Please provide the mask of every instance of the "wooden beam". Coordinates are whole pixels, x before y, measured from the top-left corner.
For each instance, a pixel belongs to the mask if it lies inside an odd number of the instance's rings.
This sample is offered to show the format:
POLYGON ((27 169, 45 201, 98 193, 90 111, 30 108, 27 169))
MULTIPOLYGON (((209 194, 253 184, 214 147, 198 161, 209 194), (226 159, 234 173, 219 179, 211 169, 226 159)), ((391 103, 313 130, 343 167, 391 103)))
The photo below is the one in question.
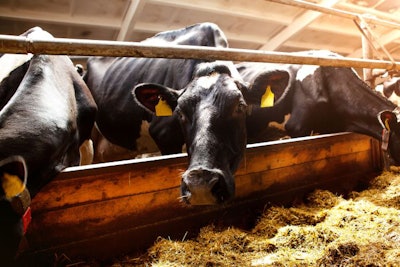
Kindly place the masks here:
MULTIPOLYGON (((273 2, 279 3, 291 6, 299 7, 320 12, 323 13, 341 17, 349 19, 355 19, 359 14, 338 9, 326 7, 320 5, 305 1, 299 0, 265 0, 273 2)), ((395 29, 400 29, 400 24, 394 22, 383 20, 378 18, 370 17, 366 17, 365 20, 366 22, 373 23, 377 25, 384 26, 395 29)))
POLYGON ((117 37, 117 41, 126 41, 129 36, 129 35, 134 29, 137 18, 142 11, 146 3, 146 0, 130 0, 128 9, 121 24, 121 27, 117 37))
POLYGON ((179 201, 179 192, 182 170, 187 169, 187 156, 183 154, 158 157, 150 159, 130 160, 111 163, 68 168, 61 173, 38 193, 32 201, 32 222, 26 237, 30 246, 20 257, 32 258, 28 261, 32 266, 42 266, 36 260, 63 254, 74 257, 105 259, 150 246, 160 236, 182 237, 187 230, 193 233, 201 227, 217 220, 233 222, 243 221, 243 211, 253 211, 253 215, 265 208, 266 203, 287 204, 316 189, 329 189, 341 194, 351 191, 355 186, 363 183, 381 171, 380 152, 379 141, 368 136, 350 133, 335 134, 307 137, 249 145, 241 164, 235 175, 236 193, 234 201, 220 206, 188 206, 179 201))
POLYGON ((120 28, 120 23, 119 19, 112 19, 100 17, 76 16, 72 17, 68 12, 64 14, 57 13, 57 14, 52 13, 45 11, 35 11, 16 9, 12 9, 0 7, 0 17, 7 19, 19 20, 26 21, 36 21, 49 23, 60 24, 72 25, 77 26, 90 26, 110 28, 120 28))
POLYGON ((207 1, 207 5, 200 1, 174 0, 148 0, 148 4, 149 3, 156 5, 173 7, 205 12, 210 13, 217 15, 226 15, 235 17, 268 22, 277 23, 285 25, 290 24, 291 18, 284 16, 280 14, 268 14, 267 16, 264 10, 252 10, 251 12, 247 9, 245 10, 235 4, 235 1, 230 1, 228 5, 224 3, 221 7, 220 1, 207 1))
MULTIPOLYGON (((293 20, 292 17, 284 16, 278 13, 268 13, 268 15, 262 10, 245 10, 239 6, 235 6, 235 1, 233 1, 231 5, 222 7, 217 3, 220 1, 211 1, 207 3, 207 5, 197 3, 193 1, 179 0, 148 0, 147 3, 163 6, 168 6, 187 9, 191 10, 202 11, 216 15, 223 15, 252 20, 261 21, 268 23, 278 23, 284 26, 291 25, 293 20)), ((336 27, 329 24, 323 24, 315 24, 309 25, 309 28, 313 30, 324 31, 340 34, 344 34, 358 36, 358 31, 351 30, 336 27)), ((260 36, 256 36, 250 39, 251 42, 263 44, 263 40, 258 37, 260 36)), ((145 27, 139 27, 139 23, 135 29, 144 31, 146 29, 150 31, 150 29, 145 27)), ((152 32, 157 32, 165 30, 165 28, 160 28, 159 24, 156 30, 152 30, 152 32)), ((248 39, 246 37, 241 39, 248 39)), ((146 25, 147 23, 142 24, 146 25)))
MULTIPOLYGON (((278 34, 269 40, 266 44, 263 45, 258 49, 263 50, 268 50, 272 51, 277 49, 288 40, 295 35, 301 31, 310 24, 322 15, 322 13, 313 11, 305 11, 288 26, 278 34)), ((334 6, 334 5, 341 0, 323 0, 320 4, 321 6, 330 7, 334 6)))
POLYGON ((362 14, 366 14, 373 15, 381 19, 382 19, 394 22, 400 24, 400 22, 399 17, 392 15, 388 13, 377 10, 373 8, 368 8, 353 4, 346 2, 338 2, 337 7, 342 9, 343 10, 350 10, 357 13, 362 14))
MULTIPOLYGON (((379 42, 384 46, 395 41, 395 40, 400 38, 400 31, 398 30, 393 30, 384 35, 379 38, 379 42)), ((346 56, 350 57, 361 57, 363 52, 362 47, 360 47, 351 53, 346 56)))

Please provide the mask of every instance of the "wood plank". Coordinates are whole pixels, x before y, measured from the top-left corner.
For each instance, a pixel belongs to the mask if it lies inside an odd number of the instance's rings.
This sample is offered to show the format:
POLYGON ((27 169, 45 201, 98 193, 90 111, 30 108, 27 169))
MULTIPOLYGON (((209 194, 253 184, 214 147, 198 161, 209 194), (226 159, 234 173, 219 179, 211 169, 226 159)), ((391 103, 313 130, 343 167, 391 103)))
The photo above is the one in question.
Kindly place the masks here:
POLYGON ((234 201, 223 206, 203 207, 193 207, 182 204, 179 199, 180 174, 187 164, 187 158, 184 154, 143 160, 134 160, 81 167, 70 168, 61 174, 33 199, 33 220, 27 235, 31 248, 23 254, 28 258, 34 258, 55 253, 68 253, 72 256, 82 256, 109 257, 125 251, 138 249, 153 242, 158 235, 180 234, 187 229, 191 231, 226 215, 227 220, 240 220, 241 213, 247 211, 255 212, 256 208, 262 207, 268 202, 287 202, 315 188, 334 187, 343 191, 351 190, 361 181, 372 174, 380 171, 379 142, 367 136, 355 134, 338 134, 325 136, 301 138, 294 140, 277 141, 247 146, 245 158, 236 175, 236 197, 234 201), (177 229, 177 224, 183 227, 177 229))
MULTIPOLYGON (((93 166, 68 170, 62 174, 50 184, 44 187, 41 193, 37 195, 32 207, 36 214, 49 210, 63 208, 80 204, 89 203, 149 192, 155 192, 168 188, 178 188, 181 180, 180 176, 185 170, 187 166, 187 158, 184 154, 165 158, 160 156, 154 159, 125 161, 117 164, 101 164, 93 166)), ((249 146, 246 152, 245 157, 236 174, 240 175, 253 172, 260 172, 266 169, 272 169, 281 168, 315 160, 339 156, 345 154, 370 150, 371 144, 361 136, 355 136, 349 139, 343 136, 336 136, 338 142, 332 143, 323 138, 314 138, 300 142, 293 146, 293 140, 289 140, 272 143, 267 143, 256 146, 249 146)))
MULTIPOLYGON (((31 241, 45 247, 55 245, 61 240, 68 243, 76 240, 96 237, 100 233, 110 233, 133 227, 137 227, 156 222, 167 220, 172 217, 182 217, 189 214, 219 209, 224 210, 220 207, 192 207, 182 204, 179 200, 179 190, 177 186, 155 192, 151 192, 76 206, 50 211, 36 215, 31 228, 36 229, 30 236, 31 241), (43 229, 43 225, 48 226, 43 229)), ((326 159, 295 165, 288 169, 280 169, 266 170, 262 172, 237 176, 237 199, 245 199, 259 193, 271 194, 277 191, 289 191, 294 189, 312 187, 317 184, 323 183, 324 179, 350 173, 356 173, 360 169, 369 170, 370 162, 370 154, 365 152, 359 152, 338 157, 326 159)))

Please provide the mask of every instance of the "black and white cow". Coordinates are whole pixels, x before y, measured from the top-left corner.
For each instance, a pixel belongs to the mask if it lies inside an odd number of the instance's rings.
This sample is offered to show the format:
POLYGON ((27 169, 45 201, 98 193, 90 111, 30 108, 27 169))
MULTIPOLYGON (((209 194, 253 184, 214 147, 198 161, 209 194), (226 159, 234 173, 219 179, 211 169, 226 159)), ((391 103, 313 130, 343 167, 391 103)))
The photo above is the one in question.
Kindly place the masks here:
MULTIPOLYGON (((12 156, 17 155, 23 158, 28 172, 26 185, 32 197, 59 172, 68 166, 79 165, 80 157, 79 148, 84 141, 90 138, 90 133, 94 123, 97 107, 85 83, 76 70, 70 59, 66 56, 34 55, 30 54, 24 55, 4 54, 0 59, 0 160, 6 159, 12 156)), ((53 38, 50 34, 38 27, 34 27, 22 35, 32 38, 53 38)))
MULTIPOLYGON (((95 57, 89 59, 87 63, 87 71, 84 78, 98 106, 98 112, 96 124, 102 135, 112 143, 132 151, 138 149, 136 140, 139 138, 142 121, 150 121, 149 131, 162 154, 181 153, 184 141, 176 115, 162 118, 154 117, 134 102, 131 92, 133 87, 138 84, 148 82, 161 84, 173 88, 183 88, 191 81, 194 69, 202 61, 189 59, 141 58, 122 57, 114 58, 95 57)), ((200 23, 181 29, 163 32, 145 40, 141 43, 159 45, 189 45, 219 47, 227 47, 228 43, 222 31, 217 25, 210 23, 200 23)))
MULTIPOLYGON (((246 144, 246 120, 248 103, 260 104, 260 100, 265 92, 265 88, 260 90, 247 87, 241 80, 232 62, 206 62, 197 65, 193 78, 188 85, 182 88, 176 88, 172 89, 162 85, 145 83, 137 85, 134 89, 133 93, 137 102, 152 113, 162 116, 170 115, 179 117, 178 122, 183 132, 189 158, 189 167, 182 175, 181 190, 181 196, 185 202, 196 205, 223 203, 233 198, 235 190, 234 174, 242 158, 246 144)), ((284 72, 275 70, 264 77, 274 90, 284 90, 275 88, 275 86, 287 86, 289 76, 284 72)))
MULTIPOLYGON (((29 172, 28 187, 33 195, 50 179, 67 166, 78 165, 80 157, 79 148, 84 141, 90 138, 90 133, 93 126, 96 112, 96 105, 86 85, 76 70, 70 59, 66 56, 32 55, 17 55, 5 54, 0 59, 1 70, 0 99, 0 159, 13 155, 20 155, 25 159, 29 172)), ((25 33, 28 37, 53 38, 50 34, 37 27, 25 33)))
POLYGON ((375 90, 379 92, 387 98, 392 102, 398 106, 400 105, 400 77, 392 77, 381 84, 375 87, 375 90))
MULTIPOLYGON (((314 132, 319 133, 330 133, 346 131, 365 134, 381 140, 383 131, 385 138, 389 138, 388 150, 395 162, 400 163, 400 129, 398 121, 399 116, 395 105, 370 88, 356 73, 352 68, 327 67, 306 65, 288 65, 253 63, 239 63, 237 68, 246 82, 252 83, 265 72, 275 68, 280 70, 285 69, 290 76, 290 84, 284 92, 275 91, 276 100, 280 101, 281 106, 261 109, 251 114, 249 121, 257 122, 264 121, 260 127, 265 127, 266 119, 282 121, 285 114, 291 114, 285 125, 286 132, 292 137, 307 136, 314 132)), ((340 57, 340 55, 327 51, 306 51, 296 53, 302 55, 340 57)), ((253 87, 265 88, 269 83, 253 83, 253 87)))

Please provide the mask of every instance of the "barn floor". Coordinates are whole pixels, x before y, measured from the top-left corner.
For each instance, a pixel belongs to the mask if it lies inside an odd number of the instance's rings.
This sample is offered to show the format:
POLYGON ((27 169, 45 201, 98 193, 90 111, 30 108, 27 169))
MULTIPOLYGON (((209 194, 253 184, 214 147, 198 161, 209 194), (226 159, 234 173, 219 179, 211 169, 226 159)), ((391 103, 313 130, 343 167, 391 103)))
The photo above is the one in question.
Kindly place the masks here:
POLYGON ((250 230, 245 230, 234 227, 221 227, 212 225, 202 228, 197 238, 177 241, 166 238, 159 238, 151 248, 141 257, 136 257, 125 256, 109 265, 115 266, 392 266, 397 265, 400 257, 400 174, 393 172, 384 172, 373 180, 367 190, 359 192, 352 192, 347 199, 327 191, 317 190, 307 196, 306 200, 289 208, 274 206, 267 208, 254 228, 250 230))

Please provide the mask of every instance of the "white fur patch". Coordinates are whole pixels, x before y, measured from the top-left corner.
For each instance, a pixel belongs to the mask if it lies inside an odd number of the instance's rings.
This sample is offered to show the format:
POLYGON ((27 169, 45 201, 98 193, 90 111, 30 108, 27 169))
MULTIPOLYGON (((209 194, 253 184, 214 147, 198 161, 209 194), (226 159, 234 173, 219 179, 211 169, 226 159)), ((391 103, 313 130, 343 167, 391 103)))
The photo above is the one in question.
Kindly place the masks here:
MULTIPOLYGON (((4 54, 0 59, 0 81, 4 80, 12 71, 31 59, 33 55, 33 54, 28 53, 30 54, 4 54)), ((39 27, 35 27, 35 29, 32 33, 28 34, 27 38, 46 39, 53 39, 54 37, 50 34, 39 27)))
POLYGON ((314 74, 315 72, 319 67, 320 66, 312 65, 303 65, 297 73, 296 78, 296 80, 302 81, 307 77, 314 74))
POLYGON ((4 54, 0 59, 0 67, 1 65, 0 72, 0 81, 2 81, 9 76, 12 71, 31 59, 33 55, 31 54, 4 54))

